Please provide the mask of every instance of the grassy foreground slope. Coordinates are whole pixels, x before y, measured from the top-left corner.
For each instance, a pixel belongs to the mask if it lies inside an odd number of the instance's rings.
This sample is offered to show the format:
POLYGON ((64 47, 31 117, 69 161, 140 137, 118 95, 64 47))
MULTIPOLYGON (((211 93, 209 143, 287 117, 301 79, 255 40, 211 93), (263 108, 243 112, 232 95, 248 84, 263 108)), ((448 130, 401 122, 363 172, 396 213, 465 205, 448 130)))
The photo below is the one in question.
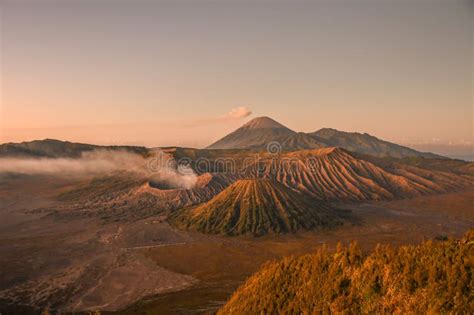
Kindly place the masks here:
POLYGON ((440 242, 429 241, 416 246, 404 246, 395 249, 389 246, 378 246, 369 256, 364 256, 356 244, 351 244, 349 248, 339 247, 334 253, 322 248, 315 253, 297 258, 291 257, 278 262, 267 263, 261 270, 247 280, 233 295, 224 307, 220 310, 218 314, 260 314, 281 313, 285 314, 338 313, 372 313, 376 314, 393 313, 403 314, 412 313, 437 313, 472 314, 474 307, 474 230, 470 230, 463 239, 440 242))

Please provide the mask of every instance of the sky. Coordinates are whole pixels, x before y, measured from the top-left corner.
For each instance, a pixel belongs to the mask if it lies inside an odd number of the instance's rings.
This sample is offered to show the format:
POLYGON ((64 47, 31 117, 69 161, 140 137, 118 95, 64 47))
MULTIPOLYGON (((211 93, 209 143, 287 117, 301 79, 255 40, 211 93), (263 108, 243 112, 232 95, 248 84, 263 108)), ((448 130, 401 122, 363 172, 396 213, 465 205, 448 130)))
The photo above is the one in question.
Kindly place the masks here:
POLYGON ((473 128, 473 58, 474 0, 411 0, 255 1, 159 1, 83 0, 43 1, 3 0, 0 4, 0 143, 48 138, 102 144, 205 147, 254 117, 269 116, 296 131, 310 132, 326 127, 347 131, 366 132, 383 139, 441 153, 472 154, 473 128))

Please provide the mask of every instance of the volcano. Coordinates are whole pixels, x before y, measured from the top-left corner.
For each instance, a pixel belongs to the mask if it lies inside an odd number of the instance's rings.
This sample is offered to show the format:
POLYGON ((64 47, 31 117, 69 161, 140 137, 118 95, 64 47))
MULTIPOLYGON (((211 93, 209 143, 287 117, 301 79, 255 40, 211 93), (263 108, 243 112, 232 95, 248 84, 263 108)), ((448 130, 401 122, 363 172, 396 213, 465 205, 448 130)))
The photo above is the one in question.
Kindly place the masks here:
POLYGON ((208 202, 195 207, 187 208, 176 211, 169 219, 171 223, 179 228, 194 230, 211 234, 240 235, 248 234, 259 236, 269 233, 279 234, 296 232, 301 229, 312 230, 331 227, 342 223, 335 211, 322 203, 314 200, 277 182, 266 179, 246 179, 239 180, 220 193, 208 202))
POLYGON ((390 167, 383 167, 361 158, 344 149, 332 147, 312 150, 303 150, 281 154, 277 157, 271 156, 263 158, 248 166, 242 176, 248 178, 267 178, 279 182, 286 186, 310 195, 317 199, 329 201, 348 201, 383 200, 409 198, 424 195, 452 192, 472 185, 474 177, 467 175, 458 175, 446 172, 432 171, 400 164, 390 167))
POLYGON ((268 117, 258 117, 248 122, 233 132, 209 146, 208 149, 265 149, 269 142, 274 142, 282 143, 289 138, 297 134, 296 132, 268 117))
POLYGON ((370 155, 378 157, 392 157, 397 158, 412 157, 435 158, 443 158, 433 153, 415 151, 416 150, 383 140, 366 133, 349 132, 345 132, 330 128, 323 128, 317 131, 311 133, 297 132, 290 129, 278 122, 268 117, 259 117, 251 120, 233 132, 207 147, 207 149, 246 149, 263 150, 267 149, 269 145, 275 142, 279 144, 279 150, 284 151, 292 151, 323 148, 328 147, 340 147, 353 152, 370 155))

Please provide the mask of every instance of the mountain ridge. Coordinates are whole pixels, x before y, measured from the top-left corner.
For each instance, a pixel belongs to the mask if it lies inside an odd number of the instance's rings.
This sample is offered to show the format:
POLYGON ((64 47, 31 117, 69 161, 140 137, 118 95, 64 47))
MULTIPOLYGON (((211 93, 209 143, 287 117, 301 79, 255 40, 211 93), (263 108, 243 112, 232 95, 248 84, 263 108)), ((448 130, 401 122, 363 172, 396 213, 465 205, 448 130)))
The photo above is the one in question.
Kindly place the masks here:
POLYGON ((244 173, 244 177, 250 178, 254 177, 271 179, 279 182, 289 187, 310 195, 320 200, 334 201, 339 200, 351 201, 374 200, 383 200, 405 198, 431 194, 451 192, 472 185, 473 177, 469 175, 458 175, 451 173, 439 171, 431 171, 413 166, 397 164, 390 167, 384 167, 358 157, 350 151, 337 147, 297 151, 282 153, 277 158, 265 157, 247 166, 244 173))
POLYGON ((101 149, 102 150, 123 150, 139 154, 145 156, 149 153, 149 149, 141 146, 105 145, 98 145, 65 141, 47 138, 42 140, 25 141, 20 143, 15 143, 11 142, 0 144, 0 157, 21 157, 54 158, 64 157, 71 158, 80 158, 82 153, 101 149))
POLYGON ((268 117, 264 116, 255 118, 251 120, 239 128, 208 146, 206 149, 244 149, 265 150, 270 143, 276 142, 279 144, 282 151, 292 151, 304 149, 312 149, 326 147, 340 147, 354 152, 373 155, 379 157, 393 157, 397 158, 412 157, 441 158, 441 156, 428 152, 420 152, 416 150, 380 139, 367 133, 347 132, 341 131, 331 128, 323 128, 311 133, 296 132, 268 117))
MULTIPOLYGON (((340 147, 352 152, 380 157, 403 158, 417 157, 435 159, 449 159, 431 152, 422 152, 394 143, 380 139, 367 133, 351 132, 340 131, 332 128, 322 128, 316 131, 308 133, 294 131, 269 117, 263 116, 252 119, 237 129, 202 150, 247 150, 260 151, 267 150, 269 145, 275 145, 277 151, 292 151, 323 148, 328 147, 340 147)), ((46 157, 50 158, 63 157, 80 157, 83 152, 99 149, 114 150, 123 150, 146 155, 154 149, 140 146, 125 146, 97 145, 50 139, 45 139, 18 143, 8 143, 0 144, 0 157, 46 157)))
POLYGON ((414 156, 433 158, 440 158, 441 156, 428 152, 422 152, 394 143, 380 139, 367 133, 351 132, 342 131, 332 128, 322 128, 314 132, 308 133, 311 137, 320 142, 324 143, 328 146, 342 147, 351 151, 364 154, 370 154, 376 156, 389 156, 399 158, 414 156))

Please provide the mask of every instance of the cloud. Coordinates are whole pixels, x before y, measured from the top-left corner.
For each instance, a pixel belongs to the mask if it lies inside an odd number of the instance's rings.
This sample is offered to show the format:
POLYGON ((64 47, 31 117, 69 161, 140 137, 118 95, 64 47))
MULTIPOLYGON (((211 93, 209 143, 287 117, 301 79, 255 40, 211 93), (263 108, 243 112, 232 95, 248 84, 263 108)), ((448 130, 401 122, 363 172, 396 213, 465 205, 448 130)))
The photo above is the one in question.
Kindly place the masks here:
POLYGON ((190 121, 180 125, 187 127, 194 127, 205 126, 215 124, 225 123, 231 121, 235 121, 249 116, 253 113, 248 107, 244 106, 233 108, 226 114, 221 116, 205 118, 198 119, 190 121))
POLYGON ((153 157, 147 161, 147 170, 153 187, 163 189, 173 189, 177 188, 188 189, 193 188, 197 181, 198 177, 197 175, 190 166, 190 160, 184 158, 177 161, 170 155, 165 153, 162 151, 156 151, 153 157))
POLYGON ((228 113, 222 118, 227 118, 238 119, 247 117, 251 115, 252 113, 252 112, 249 108, 245 106, 240 106, 242 107, 237 107, 232 109, 229 113, 228 113))
POLYGON ((0 158, 0 174, 7 173, 37 175, 48 175, 72 177, 109 175, 118 172, 131 172, 158 183, 175 188, 190 189, 197 183, 197 176, 188 164, 179 163, 171 156, 160 151, 156 151, 153 156, 146 159, 142 156, 137 154, 125 151, 96 150, 83 153, 80 158, 0 158))
POLYGON ((80 158, 0 158, 0 173, 6 172, 28 174, 49 174, 69 176, 74 175, 95 175, 124 170, 136 172, 142 171, 144 163, 144 158, 139 155, 133 153, 122 151, 118 151, 96 150, 97 151, 84 152, 80 158))

